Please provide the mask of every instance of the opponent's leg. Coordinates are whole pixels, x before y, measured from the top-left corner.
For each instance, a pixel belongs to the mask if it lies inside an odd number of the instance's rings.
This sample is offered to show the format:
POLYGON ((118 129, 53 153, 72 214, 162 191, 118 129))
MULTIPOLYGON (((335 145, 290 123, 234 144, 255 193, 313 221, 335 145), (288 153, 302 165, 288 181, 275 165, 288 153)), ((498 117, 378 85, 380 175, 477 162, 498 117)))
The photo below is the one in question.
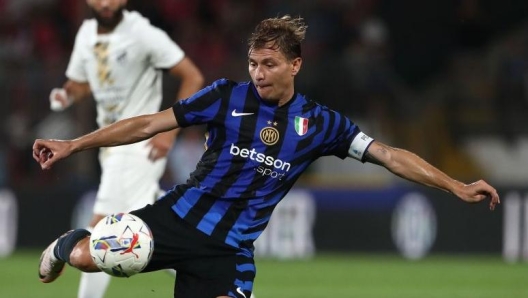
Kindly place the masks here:
MULTIPOLYGON (((109 285, 111 280, 111 276, 103 272, 88 273, 82 272, 78 292, 78 298, 100 298, 104 297, 104 295, 109 285)), ((86 230, 92 231, 94 226, 105 216, 100 214, 94 214, 94 215, 90 223, 90 227, 86 230)))
POLYGON ((92 271, 100 271, 91 259, 88 244, 90 232, 84 229, 76 229, 68 232, 61 236, 50 244, 44 251, 41 256, 39 264, 39 277, 42 282, 47 283, 52 282, 59 277, 66 263, 67 263, 81 270, 89 272, 92 271))
POLYGON ((78 298, 100 298, 104 297, 104 295, 110 282, 111 276, 103 272, 99 272, 91 273, 82 272, 81 277, 78 293, 78 298))

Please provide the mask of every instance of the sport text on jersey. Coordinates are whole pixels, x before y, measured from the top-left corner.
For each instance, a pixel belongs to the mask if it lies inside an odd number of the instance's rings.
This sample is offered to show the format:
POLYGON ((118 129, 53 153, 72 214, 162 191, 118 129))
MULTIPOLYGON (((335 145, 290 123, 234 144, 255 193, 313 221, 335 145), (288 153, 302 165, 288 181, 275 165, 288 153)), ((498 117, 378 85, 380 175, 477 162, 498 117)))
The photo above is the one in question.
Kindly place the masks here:
POLYGON ((257 152, 254 148, 249 149, 245 148, 240 148, 234 144, 231 143, 230 154, 234 156, 238 156, 252 160, 262 164, 255 168, 255 171, 263 176, 268 176, 272 178, 281 180, 288 171, 290 170, 291 164, 280 159, 277 159, 271 156, 268 156, 262 153, 257 152))

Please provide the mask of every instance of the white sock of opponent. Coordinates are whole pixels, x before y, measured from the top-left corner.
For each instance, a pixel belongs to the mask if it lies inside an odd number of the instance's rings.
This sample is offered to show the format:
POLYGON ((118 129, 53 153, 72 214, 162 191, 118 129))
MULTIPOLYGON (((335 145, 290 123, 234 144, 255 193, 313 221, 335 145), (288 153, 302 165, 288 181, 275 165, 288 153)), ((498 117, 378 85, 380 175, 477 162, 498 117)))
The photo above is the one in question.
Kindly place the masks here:
MULTIPOLYGON (((104 272, 88 273, 82 272, 78 292, 78 298, 103 298, 112 277, 104 272)), ((87 227, 86 229, 91 232, 93 231, 93 227, 87 227)))
POLYGON ((80 283, 78 291, 78 298, 103 298, 107 288, 110 282, 111 276, 103 272, 89 273, 81 272, 81 278, 80 283))

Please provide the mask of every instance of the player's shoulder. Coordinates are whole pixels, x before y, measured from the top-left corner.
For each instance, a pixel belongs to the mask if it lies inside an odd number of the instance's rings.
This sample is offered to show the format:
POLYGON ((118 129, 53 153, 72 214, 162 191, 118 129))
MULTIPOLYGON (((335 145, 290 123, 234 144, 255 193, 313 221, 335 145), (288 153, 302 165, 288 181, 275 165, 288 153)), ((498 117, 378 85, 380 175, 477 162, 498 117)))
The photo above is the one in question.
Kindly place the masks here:
POLYGON ((243 86, 243 83, 239 83, 235 81, 229 79, 223 78, 221 78, 214 81, 200 92, 198 93, 202 94, 205 92, 218 95, 220 97, 228 96, 233 93, 233 89, 243 86))
POLYGON ((128 30, 139 34, 139 33, 147 31, 154 29, 158 29, 158 28, 151 24, 149 19, 145 17, 140 13, 136 11, 129 11, 125 10, 123 13, 123 22, 127 24, 124 27, 128 30))
POLYGON ((77 32, 75 39, 75 49, 82 49, 83 47, 91 45, 93 41, 97 38, 97 21, 94 19, 85 19, 80 26, 77 32))
POLYGON ((336 116, 343 116, 339 112, 334 110, 326 105, 308 97, 302 94, 298 94, 296 100, 297 105, 300 105, 303 111, 307 112, 313 116, 323 117, 327 117, 331 115, 336 116))
POLYGON ((220 78, 213 82, 211 85, 213 88, 230 89, 234 88, 238 86, 244 85, 244 83, 240 83, 230 79, 224 78, 220 78))
POLYGON ((85 19, 80 26, 78 31, 77 36, 85 38, 89 36, 90 34, 95 35, 96 35, 97 29, 97 23, 96 19, 92 18, 90 19, 85 19))
POLYGON ((302 105, 304 110, 311 110, 315 112, 319 112, 328 109, 326 106, 311 98, 303 94, 299 93, 297 93, 294 103, 298 105, 302 105))

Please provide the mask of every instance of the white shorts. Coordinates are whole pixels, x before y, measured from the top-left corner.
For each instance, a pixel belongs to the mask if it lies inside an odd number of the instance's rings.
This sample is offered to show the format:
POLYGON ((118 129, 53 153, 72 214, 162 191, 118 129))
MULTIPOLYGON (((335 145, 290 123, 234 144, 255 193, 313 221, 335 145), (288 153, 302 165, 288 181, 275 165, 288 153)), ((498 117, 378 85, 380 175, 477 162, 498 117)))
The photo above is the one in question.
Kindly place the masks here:
POLYGON ((153 162, 148 159, 148 150, 123 150, 115 148, 102 148, 99 154, 99 159, 102 171, 101 179, 93 210, 94 214, 107 215, 117 212, 126 212, 141 208, 148 204, 152 204, 163 192, 160 188, 159 181, 164 173, 167 160, 164 158, 153 162))

